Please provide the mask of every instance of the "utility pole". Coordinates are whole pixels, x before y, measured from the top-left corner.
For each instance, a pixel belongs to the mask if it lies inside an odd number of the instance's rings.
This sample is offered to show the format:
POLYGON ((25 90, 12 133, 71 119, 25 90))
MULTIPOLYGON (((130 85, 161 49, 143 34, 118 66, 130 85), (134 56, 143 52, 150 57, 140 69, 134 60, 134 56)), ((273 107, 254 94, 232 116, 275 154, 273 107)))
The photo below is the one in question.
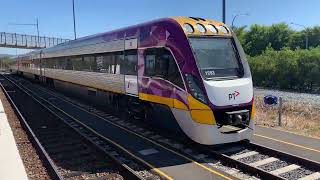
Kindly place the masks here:
POLYGON ((226 23, 226 0, 222 0, 222 19, 223 23, 226 23))
POLYGON ((74 0, 72 0, 73 14, 73 19, 74 33, 74 39, 76 40, 77 39, 76 30, 76 24, 75 15, 75 11, 74 0))
POLYGON ((290 24, 302 27, 305 29, 305 47, 307 50, 309 46, 308 43, 309 39, 308 41, 308 30, 306 26, 299 24, 291 22, 290 24))

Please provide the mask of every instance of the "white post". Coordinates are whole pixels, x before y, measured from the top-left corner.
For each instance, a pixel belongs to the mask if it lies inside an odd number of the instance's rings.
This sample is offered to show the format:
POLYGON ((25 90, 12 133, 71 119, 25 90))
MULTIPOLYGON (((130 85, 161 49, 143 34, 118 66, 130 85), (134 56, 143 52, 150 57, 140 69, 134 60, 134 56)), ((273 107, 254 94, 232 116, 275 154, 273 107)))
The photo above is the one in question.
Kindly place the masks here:
POLYGON ((279 101, 278 112, 278 125, 281 126, 282 126, 282 118, 281 120, 282 116, 282 97, 279 97, 279 101))

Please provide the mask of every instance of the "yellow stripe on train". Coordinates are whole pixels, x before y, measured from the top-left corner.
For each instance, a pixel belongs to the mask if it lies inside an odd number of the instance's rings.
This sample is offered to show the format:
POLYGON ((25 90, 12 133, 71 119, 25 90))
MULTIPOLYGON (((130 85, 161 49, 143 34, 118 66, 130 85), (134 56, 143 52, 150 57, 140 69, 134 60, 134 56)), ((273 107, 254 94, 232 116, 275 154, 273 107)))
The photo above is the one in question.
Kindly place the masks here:
POLYGON ((166 105, 173 108, 185 110, 189 111, 193 120, 198 123, 203 124, 207 124, 212 125, 216 124, 216 123, 212 110, 206 105, 197 100, 190 95, 188 97, 189 104, 189 108, 182 102, 178 100, 173 98, 163 97, 155 95, 143 93, 139 93, 139 98, 146 101, 153 102, 166 105))
POLYGON ((216 124, 216 121, 213 113, 210 107, 203 103, 199 101, 190 95, 188 95, 188 99, 191 116, 194 121, 201 124, 207 124, 211 125, 216 124))
POLYGON ((182 102, 176 99, 172 98, 164 97, 156 95, 149 94, 143 93, 139 93, 139 98, 142 100, 153 102, 166 105, 170 107, 179 109, 188 110, 188 107, 182 102))

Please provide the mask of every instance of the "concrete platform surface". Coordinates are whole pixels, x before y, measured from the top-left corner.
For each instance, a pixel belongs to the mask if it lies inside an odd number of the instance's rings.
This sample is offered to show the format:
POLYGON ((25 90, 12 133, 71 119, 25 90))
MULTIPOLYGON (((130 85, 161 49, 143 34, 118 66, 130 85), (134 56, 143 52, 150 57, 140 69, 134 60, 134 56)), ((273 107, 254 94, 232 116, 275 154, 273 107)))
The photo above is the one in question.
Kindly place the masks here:
POLYGON ((13 134, 8 122, 6 114, 5 114, 2 102, 0 100, 0 179, 3 180, 27 180, 28 178, 22 161, 17 147, 15 141, 13 134))
POLYGON ((260 126, 256 126, 255 129, 255 133, 253 137, 252 142, 262 145, 289 153, 315 161, 320 162, 320 139, 316 138, 313 138, 292 133, 284 131, 266 127, 260 126))

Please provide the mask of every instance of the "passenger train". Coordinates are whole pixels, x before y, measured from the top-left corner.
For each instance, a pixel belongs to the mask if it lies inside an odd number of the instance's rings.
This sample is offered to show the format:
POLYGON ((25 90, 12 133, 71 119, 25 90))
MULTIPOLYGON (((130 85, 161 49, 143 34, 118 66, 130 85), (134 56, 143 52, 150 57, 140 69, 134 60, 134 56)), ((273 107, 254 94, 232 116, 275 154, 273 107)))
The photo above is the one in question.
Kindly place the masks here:
POLYGON ((181 132, 194 141, 201 144, 210 145, 228 143, 244 140, 250 140, 253 133, 254 123, 253 87, 250 70, 243 49, 234 33, 223 23, 207 19, 192 17, 170 17, 156 20, 104 33, 94 35, 63 43, 53 47, 31 52, 15 58, 10 68, 12 72, 35 79, 59 90, 83 97, 106 107, 116 107, 120 111, 127 111, 132 115, 141 119, 162 130, 181 132))

